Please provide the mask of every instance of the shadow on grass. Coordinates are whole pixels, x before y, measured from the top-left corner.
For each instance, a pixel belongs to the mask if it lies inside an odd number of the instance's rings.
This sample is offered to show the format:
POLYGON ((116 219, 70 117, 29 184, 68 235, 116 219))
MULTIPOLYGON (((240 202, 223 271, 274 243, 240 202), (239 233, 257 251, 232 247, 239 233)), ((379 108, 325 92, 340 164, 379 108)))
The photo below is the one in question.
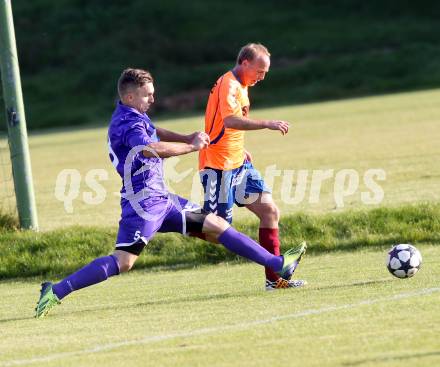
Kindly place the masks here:
MULTIPOLYGON (((113 306, 102 306, 83 308, 68 312, 68 315, 82 314, 106 311, 119 311, 122 307, 125 310, 135 309, 139 307, 145 307, 157 305, 162 305, 165 303, 169 305, 173 304, 177 305, 190 302, 203 301, 222 300, 232 298, 236 299, 241 298, 246 299, 253 294, 253 290, 249 289, 247 292, 221 293, 191 297, 174 298, 162 298, 152 301, 135 303, 131 304, 126 304, 123 302, 118 303, 113 306)), ((32 318, 17 318, 0 320, 0 323, 14 321, 27 320, 32 318)), ((51 314, 49 317, 60 317, 64 318, 67 314, 60 311, 60 313, 51 314)), ((61 309, 57 307, 57 309, 61 309)))
POLYGON ((381 279, 377 280, 365 281, 358 282, 354 282, 352 283, 335 285, 323 286, 312 289, 311 290, 315 291, 329 289, 339 289, 344 288, 359 287, 373 285, 387 283, 393 281, 393 279, 381 279))
MULTIPOLYGON (((219 293, 217 294, 203 295, 191 297, 184 297, 180 299, 174 300, 169 301, 169 300, 166 301, 167 305, 172 304, 178 304, 192 302, 205 301, 218 300, 222 300, 232 298, 248 298, 253 293, 251 288, 246 293, 245 291, 238 293, 237 292, 231 293, 222 293, 224 294, 219 293)), ((142 302, 129 306, 132 307, 138 307, 149 306, 159 304, 163 304, 165 300, 158 300, 156 301, 142 302)))
MULTIPOLYGON (((251 287, 247 291, 228 293, 219 293, 207 295, 201 295, 192 297, 172 298, 162 298, 152 301, 129 304, 119 303, 113 306, 97 307, 91 307, 69 312, 68 315, 83 314, 89 312, 96 312, 118 310, 123 306, 125 310, 130 309, 134 309, 140 307, 145 307, 163 304, 166 303, 167 305, 174 304, 178 305, 184 303, 202 301, 222 300, 232 298, 247 298, 252 295, 253 291, 251 287)), ((36 319, 33 317, 24 317, 20 318, 10 318, 0 319, 0 324, 10 322, 31 320, 36 319)), ((62 310, 59 315, 55 314, 48 316, 51 317, 62 316, 63 318, 66 314, 62 315, 62 310)))
POLYGON ((434 352, 417 353, 411 354, 407 354, 391 356, 378 357, 374 358, 360 360, 352 362, 346 362, 341 364, 344 366, 360 366, 364 364, 375 363, 389 362, 396 361, 404 361, 406 365, 411 364, 410 359, 414 359, 423 358, 434 356, 440 356, 440 351, 432 351, 434 352))
POLYGON ((0 324, 3 323, 18 321, 35 320, 36 320, 35 317, 31 316, 33 317, 26 317, 16 318, 12 318, 0 319, 0 324))

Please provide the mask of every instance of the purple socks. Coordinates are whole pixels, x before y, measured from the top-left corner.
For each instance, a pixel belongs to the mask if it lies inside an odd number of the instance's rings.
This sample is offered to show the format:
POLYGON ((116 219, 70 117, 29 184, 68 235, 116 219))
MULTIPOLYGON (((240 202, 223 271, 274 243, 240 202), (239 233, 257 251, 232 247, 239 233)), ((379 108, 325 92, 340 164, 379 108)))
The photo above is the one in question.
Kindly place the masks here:
POLYGON ((117 259, 114 255, 98 258, 93 261, 76 272, 68 276, 58 283, 53 285, 53 291, 60 300, 72 292, 103 281, 112 276, 119 274, 119 265, 117 259))
MULTIPOLYGON (((112 276, 119 274, 119 265, 117 259, 114 255, 110 255, 96 259, 76 272, 63 279, 62 281, 53 285, 53 291, 60 300, 72 292, 101 282, 112 276)), ((230 227, 220 235, 218 239, 228 250, 253 261, 259 264, 270 268, 276 271, 281 271, 283 264, 283 257, 273 255, 255 241, 231 227, 230 227)))
POLYGON ((283 256, 276 256, 270 253, 256 242, 247 236, 237 231, 234 228, 230 227, 220 235, 218 239, 228 250, 253 261, 261 265, 266 266, 276 271, 281 271, 283 264, 283 256))

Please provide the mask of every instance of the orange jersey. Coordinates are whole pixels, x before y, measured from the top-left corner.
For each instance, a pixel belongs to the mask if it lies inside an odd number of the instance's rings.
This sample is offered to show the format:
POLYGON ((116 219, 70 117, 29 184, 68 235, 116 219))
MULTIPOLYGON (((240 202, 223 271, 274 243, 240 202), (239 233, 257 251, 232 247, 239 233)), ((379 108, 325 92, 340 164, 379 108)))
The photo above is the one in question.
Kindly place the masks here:
POLYGON ((243 86, 230 70, 218 79, 211 90, 207 105, 205 116, 205 132, 209 135, 211 143, 208 147, 200 151, 199 156, 199 169, 201 170, 207 167, 224 170, 229 170, 242 166, 244 159, 244 131, 224 127, 224 119, 229 116, 233 115, 241 117, 248 115, 250 105, 247 87, 243 86))

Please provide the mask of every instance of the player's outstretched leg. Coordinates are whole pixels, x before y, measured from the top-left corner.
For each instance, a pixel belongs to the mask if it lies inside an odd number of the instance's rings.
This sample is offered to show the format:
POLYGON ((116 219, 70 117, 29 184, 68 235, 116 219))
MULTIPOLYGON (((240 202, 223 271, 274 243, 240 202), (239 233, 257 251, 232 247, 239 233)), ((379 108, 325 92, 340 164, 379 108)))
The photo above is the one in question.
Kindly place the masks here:
POLYGON ((39 300, 37 303, 35 318, 43 318, 55 305, 60 304, 62 299, 72 292, 106 280, 109 277, 120 274, 119 265, 117 256, 111 255, 95 259, 89 264, 55 284, 48 282, 43 282, 39 300))
POLYGON ((209 235, 216 235, 218 241, 225 246, 228 250, 255 262, 261 265, 266 266, 274 270, 282 278, 289 280, 296 269, 300 261, 306 250, 306 244, 304 243, 297 247, 289 250, 282 256, 276 256, 270 253, 256 242, 244 234, 237 231, 221 218, 210 213, 206 218, 203 225, 203 232, 209 235))

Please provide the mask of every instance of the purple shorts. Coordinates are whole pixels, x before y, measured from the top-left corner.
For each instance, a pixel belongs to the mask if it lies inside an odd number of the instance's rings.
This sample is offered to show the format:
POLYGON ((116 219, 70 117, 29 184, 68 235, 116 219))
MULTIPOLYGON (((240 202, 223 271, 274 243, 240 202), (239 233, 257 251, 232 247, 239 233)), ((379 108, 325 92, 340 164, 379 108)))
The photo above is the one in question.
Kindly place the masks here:
POLYGON ((148 242, 154 236, 156 232, 174 232, 181 233, 185 235, 191 232, 201 232, 204 220, 207 214, 200 206, 196 205, 181 197, 170 193, 168 197, 163 196, 151 198, 140 203, 135 207, 127 200, 123 199, 121 204, 122 208, 122 214, 119 223, 119 229, 115 247, 119 250, 124 250, 139 255, 143 248, 148 242))

